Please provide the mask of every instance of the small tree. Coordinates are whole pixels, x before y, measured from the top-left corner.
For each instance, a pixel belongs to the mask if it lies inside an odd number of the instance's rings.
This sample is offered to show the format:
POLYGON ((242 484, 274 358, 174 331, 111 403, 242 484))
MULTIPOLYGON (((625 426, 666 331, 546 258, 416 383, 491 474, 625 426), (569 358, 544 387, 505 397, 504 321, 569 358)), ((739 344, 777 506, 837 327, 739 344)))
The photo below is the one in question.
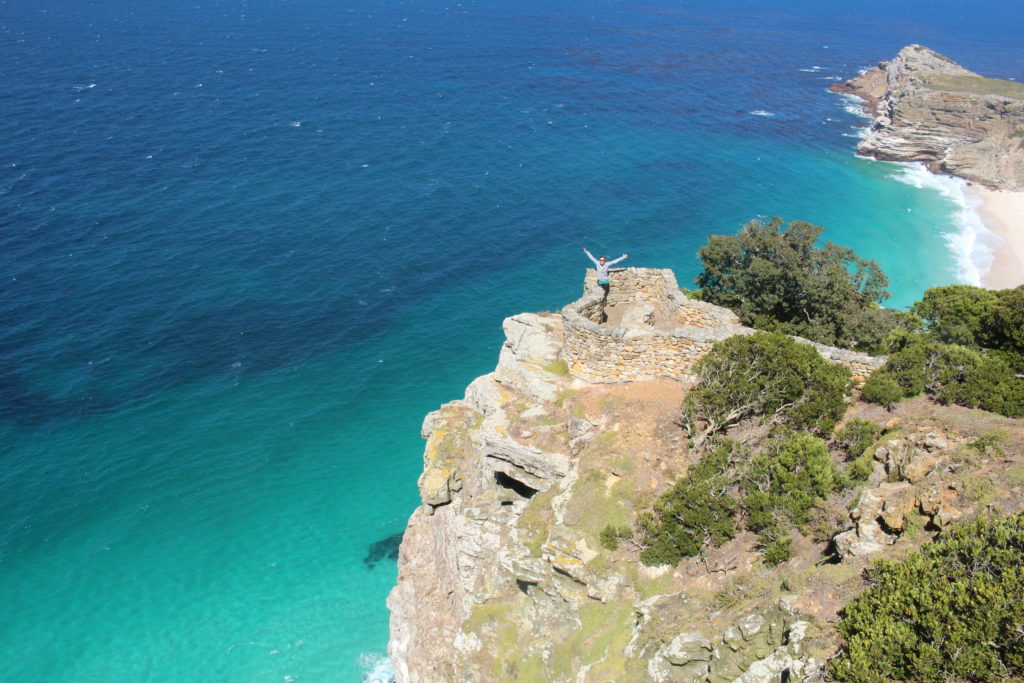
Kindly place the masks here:
POLYGON ((890 356, 885 366, 871 375, 863 387, 862 398, 890 407, 899 400, 925 392, 943 403, 951 403, 973 408, 979 408, 1011 417, 1024 417, 1024 380, 1016 377, 1013 370, 1004 360, 1005 355, 955 345, 918 341, 908 345, 890 356))
POLYGON ((880 308, 878 304, 888 297, 886 276, 873 261, 860 259, 852 250, 827 242, 820 248, 814 246, 824 229, 803 221, 794 221, 784 228, 780 217, 767 221, 752 220, 735 236, 713 235, 698 253, 704 268, 696 280, 702 299, 734 310, 747 325, 794 334, 822 343, 850 347, 870 348, 878 345, 889 331, 899 322, 893 313, 880 308))
POLYGON ((941 343, 965 346, 976 349, 986 349, 993 355, 997 355, 1016 371, 1024 371, 1024 286, 1013 289, 993 291, 967 285, 953 285, 929 289, 912 310, 922 318, 929 337, 941 343))
POLYGON ((702 379, 688 395, 681 418, 688 431, 693 435, 698 422, 704 423, 704 428, 695 435, 695 447, 699 448, 709 436, 754 416, 776 423, 785 423, 795 428, 819 432, 830 430, 845 410, 843 398, 849 375, 846 367, 826 362, 811 345, 798 343, 783 334, 760 332, 749 336, 738 335, 717 343, 708 354, 696 364, 695 371, 702 379))
POLYGON ((921 317, 932 337, 942 343, 976 347, 989 347, 992 335, 990 325, 992 310, 999 298, 996 292, 968 285, 959 284, 932 288, 926 291, 921 300, 914 304, 911 311, 921 317))

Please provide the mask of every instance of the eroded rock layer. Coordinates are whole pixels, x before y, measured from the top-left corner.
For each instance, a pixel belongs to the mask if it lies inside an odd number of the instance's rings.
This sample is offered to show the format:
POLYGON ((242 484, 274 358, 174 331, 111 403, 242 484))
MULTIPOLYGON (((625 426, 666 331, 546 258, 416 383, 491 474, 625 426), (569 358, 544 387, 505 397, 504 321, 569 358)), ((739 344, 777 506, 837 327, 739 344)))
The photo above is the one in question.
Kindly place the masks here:
POLYGON ((1024 85, 1013 81, 985 78, 962 67, 946 57, 920 45, 910 45, 901 50, 893 60, 885 62, 846 82, 832 87, 834 91, 856 95, 864 100, 874 119, 870 130, 857 147, 859 154, 889 161, 923 162, 934 172, 961 177, 995 189, 1024 190, 1024 85))

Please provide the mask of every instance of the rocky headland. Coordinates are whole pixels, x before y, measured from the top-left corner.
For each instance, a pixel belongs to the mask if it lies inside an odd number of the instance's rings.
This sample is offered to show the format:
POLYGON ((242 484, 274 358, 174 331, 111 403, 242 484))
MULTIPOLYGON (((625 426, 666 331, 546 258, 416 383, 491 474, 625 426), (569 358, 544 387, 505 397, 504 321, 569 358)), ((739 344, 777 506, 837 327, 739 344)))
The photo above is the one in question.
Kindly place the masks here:
MULTIPOLYGON (((694 380, 691 367, 715 340, 752 331, 739 325, 732 312, 683 297, 670 271, 626 269, 604 308, 592 272, 582 298, 557 313, 516 315, 504 321, 505 340, 495 371, 472 381, 463 399, 446 404, 424 420, 424 470, 419 482, 422 505, 412 514, 400 548, 398 581, 387 602, 392 614, 389 650, 397 682, 484 681, 821 681, 825 662, 840 646, 835 627, 840 609, 867 586, 863 571, 876 557, 903 557, 951 524, 991 509, 1020 510, 1024 499, 1024 435, 1018 421, 917 398, 892 410, 852 403, 846 417, 873 421, 885 430, 868 451, 869 478, 860 486, 835 494, 815 509, 812 529, 794 536, 790 559, 768 567, 756 538, 748 531, 675 566, 645 567, 627 529, 698 460, 679 424, 679 408, 694 380), (610 539, 607 528, 626 530, 610 539)), ((817 346, 826 359, 844 364, 863 380, 883 359, 817 346)), ((751 421, 732 430, 729 437, 754 447, 767 431, 751 421)))
POLYGON ((963 68, 952 60, 916 43, 904 48, 891 61, 885 62, 846 82, 832 86, 832 90, 861 97, 874 121, 858 147, 858 154, 888 161, 923 162, 934 172, 963 178, 997 190, 1024 191, 1024 85, 1014 81, 986 78, 963 68))

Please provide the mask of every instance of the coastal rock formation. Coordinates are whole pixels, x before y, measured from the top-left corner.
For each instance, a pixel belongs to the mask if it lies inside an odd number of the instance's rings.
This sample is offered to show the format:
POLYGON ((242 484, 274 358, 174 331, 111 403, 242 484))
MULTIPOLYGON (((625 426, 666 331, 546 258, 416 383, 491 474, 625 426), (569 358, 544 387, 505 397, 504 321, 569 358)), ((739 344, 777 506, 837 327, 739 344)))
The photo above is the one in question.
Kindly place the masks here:
POLYGON ((832 86, 833 91, 855 95, 863 99, 869 112, 875 117, 870 130, 857 147, 859 154, 889 161, 924 162, 932 172, 958 176, 994 189, 1024 191, 1024 85, 1011 81, 981 77, 947 58, 921 45, 911 45, 902 49, 892 61, 883 63, 844 83, 832 86))
MULTIPOLYGON (((654 681, 695 683, 820 681, 825 660, 838 646, 834 626, 839 608, 865 587, 861 572, 878 553, 905 552, 952 519, 993 502, 1012 507, 990 491, 995 481, 1024 477, 1024 455, 987 461, 981 474, 965 453, 967 440, 950 429, 931 426, 892 432, 874 448, 875 471, 855 499, 839 499, 819 511, 829 530, 817 540, 795 535, 792 558, 776 568, 764 566, 756 536, 749 531, 676 566, 644 567, 630 529, 660 494, 684 476, 695 458, 678 423, 679 408, 690 384, 692 359, 682 350, 661 369, 638 348, 626 349, 622 340, 649 339, 651 346, 727 328, 731 334, 748 334, 726 310, 690 302, 677 291, 670 271, 635 269, 620 284, 602 324, 586 317, 597 289, 589 276, 583 297, 558 314, 520 314, 504 321, 505 339, 495 371, 472 381, 462 399, 444 405, 424 419, 424 470, 419 482, 422 503, 411 516, 400 547, 397 584, 387 600, 391 613, 390 655, 397 683, 516 681, 654 681), (612 361, 605 376, 594 376, 598 358, 612 361), (581 342, 572 325, 595 333, 581 342)), ((854 353, 866 374, 877 359, 854 353)), ((845 356, 832 359, 859 367, 845 356)))

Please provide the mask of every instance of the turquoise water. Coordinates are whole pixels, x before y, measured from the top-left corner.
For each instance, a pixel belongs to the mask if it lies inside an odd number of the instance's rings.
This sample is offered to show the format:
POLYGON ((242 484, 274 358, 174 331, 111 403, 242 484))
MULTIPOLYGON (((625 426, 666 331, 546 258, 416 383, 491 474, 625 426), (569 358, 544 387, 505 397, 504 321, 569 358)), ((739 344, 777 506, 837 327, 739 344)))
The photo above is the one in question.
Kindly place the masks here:
POLYGON ((914 169, 857 159, 852 154, 863 119, 825 88, 913 42, 922 42, 989 76, 1024 78, 1018 8, 980 2, 968 18, 958 3, 862 4, 835 10, 812 3, 632 3, 364 2, 224 0, 191 4, 51 1, 0 5, 0 97, 9 116, 0 118, 0 311, 0 601, 6 608, 0 669, 8 681, 349 681, 386 676, 387 594, 394 582, 396 537, 418 501, 422 418, 496 363, 503 317, 522 311, 555 310, 580 295, 585 260, 579 250, 630 254, 629 265, 673 268, 686 286, 700 270, 694 253, 710 233, 731 232, 758 215, 808 220, 826 226, 825 237, 878 261, 890 276, 893 307, 907 307, 929 286, 973 279, 970 229, 955 182, 931 180, 914 169))

